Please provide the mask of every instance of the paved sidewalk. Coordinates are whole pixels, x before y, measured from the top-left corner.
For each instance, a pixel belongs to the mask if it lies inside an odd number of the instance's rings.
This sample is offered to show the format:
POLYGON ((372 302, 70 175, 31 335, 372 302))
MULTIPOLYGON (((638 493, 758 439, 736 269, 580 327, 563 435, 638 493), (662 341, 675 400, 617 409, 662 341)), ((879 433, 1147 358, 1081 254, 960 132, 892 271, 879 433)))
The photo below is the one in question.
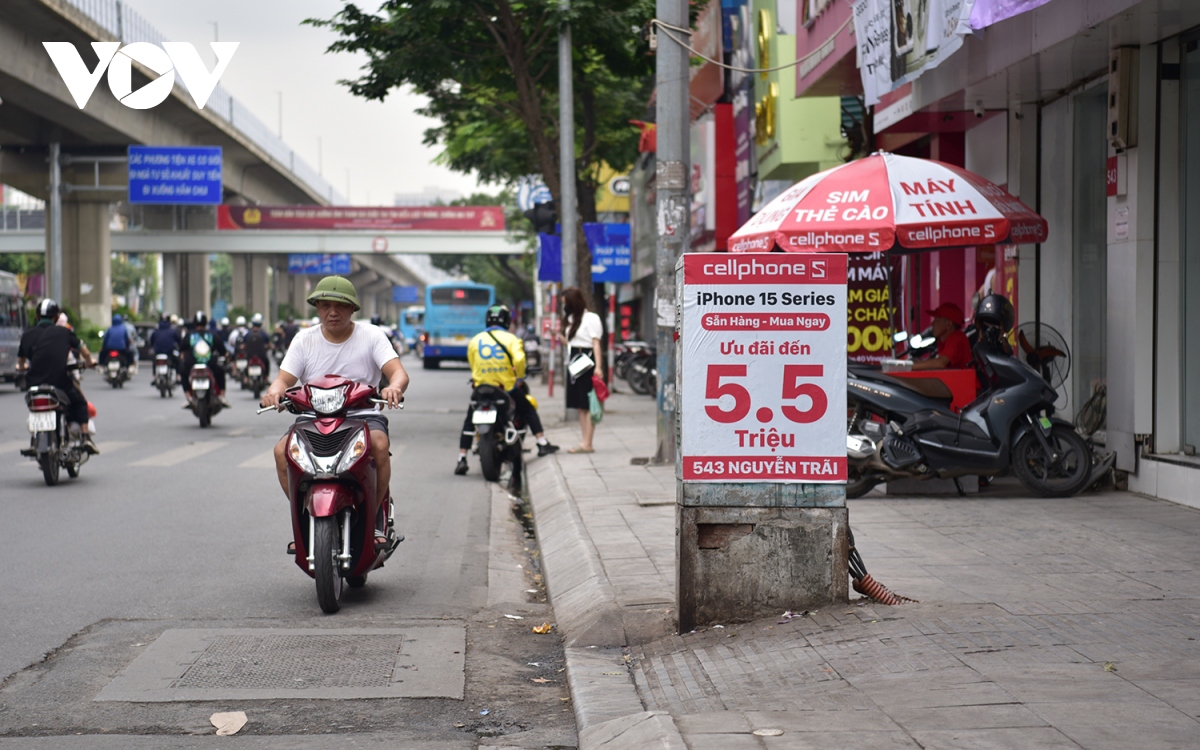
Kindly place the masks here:
MULTIPOLYGON (((1104 492, 1067 499, 1031 498, 1007 479, 977 496, 892 498, 876 493, 848 504, 858 547, 871 573, 891 589, 921 602, 890 608, 860 598, 799 617, 725 624, 678 636, 674 632, 674 477, 671 469, 630 464, 654 453, 654 404, 648 398, 615 393, 595 437, 596 452, 530 462, 529 483, 546 579, 566 651, 581 748, 935 748, 1200 748, 1200 511, 1128 493, 1104 492)), ((565 449, 578 442, 578 425, 561 423, 561 393, 551 400, 538 391, 551 439, 565 449)))

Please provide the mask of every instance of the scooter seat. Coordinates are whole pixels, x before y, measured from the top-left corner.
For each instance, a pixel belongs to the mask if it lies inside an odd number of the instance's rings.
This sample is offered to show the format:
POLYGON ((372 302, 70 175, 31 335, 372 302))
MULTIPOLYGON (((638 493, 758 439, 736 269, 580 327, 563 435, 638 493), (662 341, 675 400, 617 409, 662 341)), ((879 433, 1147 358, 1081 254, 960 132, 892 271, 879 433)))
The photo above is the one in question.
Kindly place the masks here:
POLYGON ((871 374, 870 379, 879 382, 883 382, 898 386, 917 393, 927 398, 949 401, 953 400, 953 394, 947 385, 941 380, 934 376, 924 377, 917 376, 897 377, 879 372, 871 374))

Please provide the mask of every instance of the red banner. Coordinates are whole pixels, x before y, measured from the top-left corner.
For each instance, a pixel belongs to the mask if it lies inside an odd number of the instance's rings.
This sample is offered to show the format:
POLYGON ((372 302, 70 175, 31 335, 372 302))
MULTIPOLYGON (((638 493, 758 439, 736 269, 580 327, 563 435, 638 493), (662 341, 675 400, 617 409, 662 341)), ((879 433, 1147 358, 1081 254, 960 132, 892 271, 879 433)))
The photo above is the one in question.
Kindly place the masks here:
POLYGON ((505 229, 504 208, 499 206, 372 207, 272 206, 218 205, 218 230, 378 230, 393 231, 416 230, 468 231, 495 231, 505 229))

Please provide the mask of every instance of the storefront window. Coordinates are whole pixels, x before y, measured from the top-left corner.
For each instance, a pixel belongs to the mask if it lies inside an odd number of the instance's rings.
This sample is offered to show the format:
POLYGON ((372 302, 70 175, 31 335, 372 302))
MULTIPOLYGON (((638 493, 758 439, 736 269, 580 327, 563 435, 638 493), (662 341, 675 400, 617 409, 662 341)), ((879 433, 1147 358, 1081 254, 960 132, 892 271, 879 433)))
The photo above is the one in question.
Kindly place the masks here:
POLYGON ((1181 108, 1183 167, 1182 171, 1183 267, 1181 296, 1183 321, 1182 381, 1183 385, 1182 434, 1186 452, 1193 453, 1200 444, 1200 298, 1196 295, 1200 287, 1200 40, 1193 38, 1184 41, 1182 48, 1182 95, 1181 108))
POLYGON ((1073 355, 1074 387, 1070 407, 1074 411, 1089 399, 1096 385, 1104 382, 1106 375, 1107 208, 1105 166, 1108 153, 1105 130, 1107 118, 1105 86, 1097 86, 1076 97, 1074 112, 1074 130, 1073 287, 1073 355))

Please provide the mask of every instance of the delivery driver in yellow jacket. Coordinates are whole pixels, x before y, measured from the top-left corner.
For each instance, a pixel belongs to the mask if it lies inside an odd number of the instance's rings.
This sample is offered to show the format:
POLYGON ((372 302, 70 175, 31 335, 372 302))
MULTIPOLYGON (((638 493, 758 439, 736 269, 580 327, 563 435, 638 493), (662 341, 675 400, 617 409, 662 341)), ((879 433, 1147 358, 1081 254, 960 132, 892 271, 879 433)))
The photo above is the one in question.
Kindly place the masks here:
MULTIPOLYGON (((468 360, 471 366, 473 385, 492 385, 503 389, 514 399, 516 412, 537 438, 538 456, 544 456, 555 452, 560 448, 549 443, 545 437, 538 413, 527 397, 528 390, 524 382, 526 358, 522 339, 509 332, 511 313, 505 305, 494 305, 487 310, 485 322, 487 328, 472 339, 467 348, 468 360)), ((468 472, 467 455, 472 446, 475 433, 472 411, 469 405, 460 440, 460 454, 454 473, 462 476, 468 472)))

